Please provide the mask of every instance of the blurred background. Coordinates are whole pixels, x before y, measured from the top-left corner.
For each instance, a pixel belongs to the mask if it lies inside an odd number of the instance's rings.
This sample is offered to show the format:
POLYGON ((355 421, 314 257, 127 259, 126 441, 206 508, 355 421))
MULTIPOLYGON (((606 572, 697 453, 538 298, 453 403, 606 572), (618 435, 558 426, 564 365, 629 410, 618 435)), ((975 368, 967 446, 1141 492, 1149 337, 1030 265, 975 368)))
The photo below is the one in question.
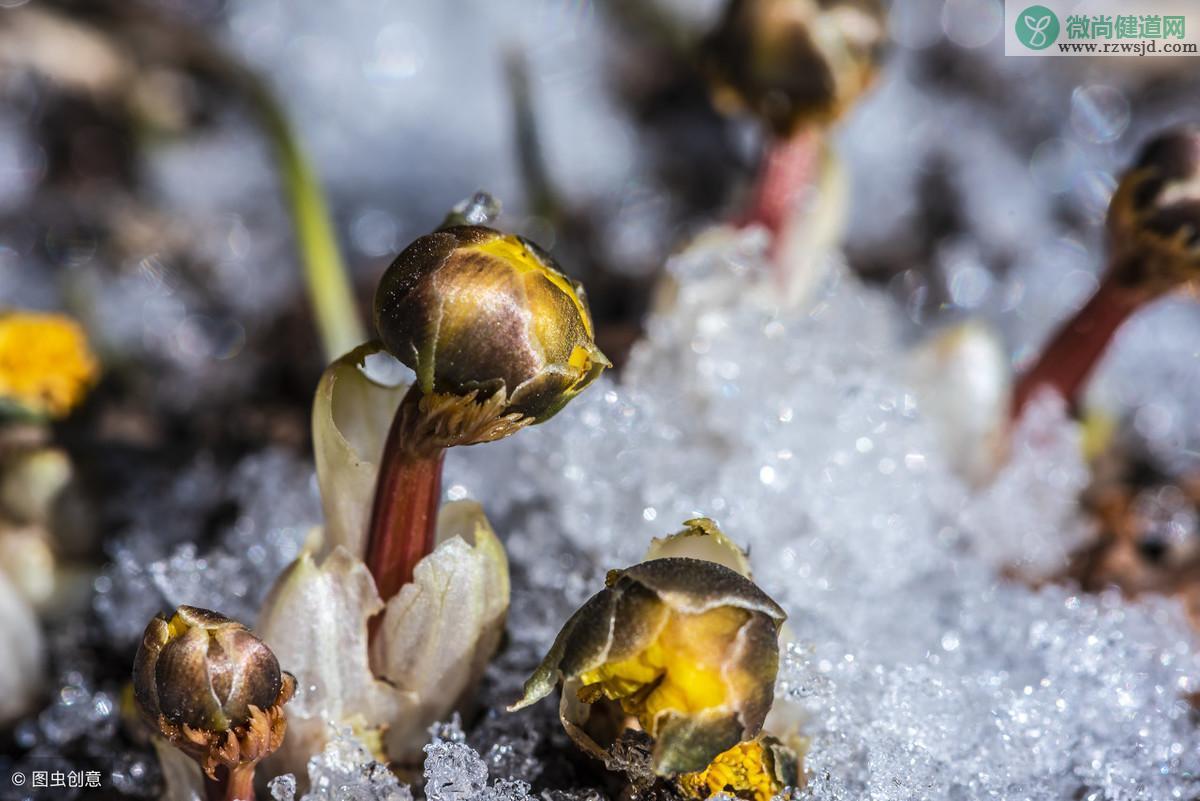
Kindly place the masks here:
MULTIPOLYGON (((256 577, 221 560, 247 552, 263 583, 291 558, 319 513, 308 454, 308 404, 325 359, 305 284, 287 190, 305 168, 323 189, 359 306, 366 315, 375 282, 394 255, 477 189, 487 189, 503 203, 503 225, 540 243, 587 286, 602 348, 620 365, 636 340, 667 257, 706 227, 733 218, 744 205, 766 145, 758 121, 716 109, 696 52, 725 7, 721 0, 344 0, 0 0, 0 308, 67 313, 80 322, 102 369, 96 390, 48 436, 71 456, 71 482, 86 508, 77 541, 56 555, 75 571, 45 604, 53 690, 42 690, 32 714, 10 716, 0 738, 11 753, 87 751, 97 731, 115 732, 128 647, 185 576, 236 575, 248 615, 257 605, 256 577)), ((913 342, 947 324, 975 317, 995 328, 1015 369, 1028 364, 1050 332, 1095 290, 1104 265, 1103 219, 1118 176, 1151 132, 1196 118, 1200 81, 1195 58, 1005 58, 999 0, 905 0, 886 10, 887 49, 875 85, 835 125, 831 138, 846 176, 845 262, 904 308, 913 342)), ((1200 437, 1200 305, 1187 293, 1161 299, 1124 328, 1091 385, 1092 403, 1121 421, 1175 473, 1195 468, 1200 437)), ((116 767, 121 792, 153 796, 153 761, 132 745, 116 767)))
MULTIPOLYGON (((251 69, 278 99, 326 191, 361 303, 394 253, 439 222, 447 207, 483 187, 503 201, 507 223, 552 250, 568 272, 586 280, 607 350, 619 357, 633 340, 665 257, 704 225, 729 217, 747 192, 762 150, 762 129, 753 119, 715 112, 695 57, 696 45, 720 17, 720 1, 436 3, 189 0, 138 2, 3 0, 0 52, 0 297, 7 306, 68 310, 85 321, 106 362, 141 366, 110 381, 150 382, 125 391, 139 405, 151 400, 186 426, 236 427, 235 435, 260 439, 289 418, 265 413, 272 402, 301 397, 321 366, 277 170, 254 110, 229 70, 251 69), (246 395, 258 396, 252 421, 224 405, 245 406, 246 395)), ((859 274, 888 288, 920 327, 967 315, 984 316, 1002 331, 1014 363, 1025 363, 1057 319, 1086 298, 1103 263, 1101 223, 1116 175, 1148 132, 1189 117, 1200 81, 1188 58, 1004 58, 1002 6, 990 0, 913 0, 887 12, 888 51, 876 86, 836 125, 836 146, 850 181, 845 257, 859 274)), ((1139 322, 1157 355, 1186 346, 1187 336, 1154 337, 1152 332, 1197 324, 1192 305, 1169 302, 1139 322)), ((1142 370, 1193 370, 1195 359, 1149 364, 1131 342, 1108 360, 1142 370)), ((1170 410, 1146 416, 1154 435, 1182 436, 1170 410)), ((1136 387, 1109 381, 1106 391, 1134 404, 1136 387)))

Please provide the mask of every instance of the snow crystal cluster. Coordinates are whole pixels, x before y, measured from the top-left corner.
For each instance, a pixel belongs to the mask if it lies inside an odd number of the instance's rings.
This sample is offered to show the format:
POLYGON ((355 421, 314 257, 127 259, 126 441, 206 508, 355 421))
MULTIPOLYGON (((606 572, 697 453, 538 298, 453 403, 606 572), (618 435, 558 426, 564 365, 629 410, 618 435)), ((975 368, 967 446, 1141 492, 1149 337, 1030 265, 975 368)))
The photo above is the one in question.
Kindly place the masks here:
MULTIPOLYGON (((467 742, 456 714, 452 721, 432 727, 430 743, 425 747, 424 792, 427 801, 532 801, 536 796, 530 794, 530 785, 523 780, 499 777, 491 779, 487 762, 467 742)), ((313 757, 308 764, 309 791, 301 797, 301 801, 412 801, 412 789, 401 784, 389 769, 373 759, 367 750, 348 729, 339 732, 329 743, 322 754, 313 757)), ((296 778, 287 773, 270 781, 271 794, 275 801, 295 801, 297 789, 296 778)), ((554 794, 557 801, 602 801, 593 791, 577 794, 554 794)))
MULTIPOLYGON (((349 729, 341 730, 330 741, 323 752, 312 757, 307 766, 310 790, 303 797, 303 801, 412 801, 412 794, 386 766, 374 760, 365 746, 354 737, 349 729)), ((296 778, 289 773, 270 780, 271 797, 277 801, 294 801, 297 788, 296 778)))
MULTIPOLYGON (((773 306, 759 240, 749 235, 694 247, 673 261, 674 298, 656 314, 620 383, 602 380, 552 421, 504 442, 453 452, 447 466, 447 494, 482 498, 517 559, 536 560, 561 583, 578 566, 619 567, 639 559, 650 541, 700 513, 717 519, 732 538, 749 549, 757 580, 789 613, 792 639, 781 671, 778 706, 795 714, 810 742, 806 796, 817 799, 1193 799, 1200 789, 1200 741, 1186 699, 1200 674, 1196 642, 1178 607, 1164 599, 1133 603, 1053 585, 1037 589, 1001 577, 1029 550, 1038 573, 1060 570, 1083 525, 1071 499, 1088 477, 1073 444, 1077 433, 1052 402, 1038 406, 1015 437, 1013 458, 990 485, 972 490, 953 473, 922 410, 921 392, 907 385, 897 308, 833 264, 819 291, 792 309, 773 306)), ((523 630, 522 594, 543 592, 553 581, 529 565, 526 585, 515 584, 511 631, 523 630)), ((556 627, 534 620, 534 630, 548 647, 556 627)))
POLYGON ((245 457, 227 476, 206 457, 200 457, 165 488, 153 487, 136 494, 126 503, 134 518, 128 530, 112 549, 112 563, 95 582, 94 606, 110 635, 120 642, 137 642, 146 624, 155 614, 184 604, 219 610, 234 620, 255 621, 262 600, 278 573, 299 554, 304 541, 322 517, 312 466, 282 449, 270 449, 245 457), (202 551, 195 542, 204 540, 213 509, 231 508, 233 515, 220 531, 216 545, 202 551))

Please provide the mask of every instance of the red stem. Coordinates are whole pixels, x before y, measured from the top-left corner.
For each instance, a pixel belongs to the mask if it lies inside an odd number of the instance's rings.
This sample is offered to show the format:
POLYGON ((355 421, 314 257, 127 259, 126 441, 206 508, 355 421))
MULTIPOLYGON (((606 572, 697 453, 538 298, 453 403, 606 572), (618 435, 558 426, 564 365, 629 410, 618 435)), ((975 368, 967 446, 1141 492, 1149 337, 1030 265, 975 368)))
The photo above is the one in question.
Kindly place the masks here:
POLYGON ((255 764, 251 763, 239 766, 231 770, 223 766, 217 768, 218 780, 210 779, 206 774, 204 778, 206 801, 254 801, 255 797, 254 784, 255 764))
POLYGON ((812 186, 818 163, 820 133, 814 129, 806 129, 787 139, 772 139, 768 144, 753 193, 750 209, 742 225, 758 224, 763 226, 770 232, 772 257, 778 253, 787 225, 797 205, 812 186))
POLYGON ((406 440, 410 436, 409 413, 414 413, 420 396, 409 394, 401 404, 389 432, 378 477, 366 552, 366 563, 374 578, 381 597, 386 601, 412 580, 415 565, 433 550, 440 499, 444 449, 416 452, 406 440))
POLYGON ((1022 375, 1015 388, 1011 412, 1013 420, 1019 419, 1029 400, 1043 387, 1052 387, 1075 409, 1089 376, 1105 352, 1118 328, 1149 298, 1146 293, 1119 285, 1110 270, 1093 296, 1054 336, 1033 366, 1022 375))

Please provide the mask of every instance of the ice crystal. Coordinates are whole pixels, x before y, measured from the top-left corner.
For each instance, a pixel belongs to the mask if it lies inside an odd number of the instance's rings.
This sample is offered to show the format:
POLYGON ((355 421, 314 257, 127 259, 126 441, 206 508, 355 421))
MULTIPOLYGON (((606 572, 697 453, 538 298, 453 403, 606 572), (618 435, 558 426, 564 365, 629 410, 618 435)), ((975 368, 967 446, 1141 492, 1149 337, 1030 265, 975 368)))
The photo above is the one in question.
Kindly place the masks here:
POLYGON ((248 456, 226 475, 202 456, 158 497, 151 493, 133 495, 129 503, 134 518, 129 531, 113 550, 113 564, 95 581, 95 608, 113 636, 124 641, 136 640, 149 619, 158 612, 184 604, 219 610, 232 618, 253 622, 262 599, 279 571, 298 555, 302 543, 321 518, 312 468, 284 450, 270 450, 248 456), (214 510, 224 504, 235 511, 231 521, 220 531, 217 543, 209 548, 199 542, 214 510))
POLYGON ((520 780, 500 778, 490 782, 487 764, 477 751, 467 744, 459 722, 455 720, 433 728, 431 743, 425 747, 426 758, 424 763, 425 793, 428 801, 530 801, 529 784, 520 780))
MULTIPOLYGON (((412 801, 412 793, 386 766, 374 760, 367 748, 347 729, 339 731, 330 739, 323 752, 312 757, 307 764, 309 790, 300 801, 412 801)), ((296 801, 297 779, 289 773, 271 779, 269 786, 274 801, 296 801)))
MULTIPOLYGON (((621 382, 602 381, 549 423, 501 443, 451 455, 448 491, 484 498, 516 553, 528 553, 544 567, 576 580, 556 560, 566 553, 569 566, 619 567, 639 558, 649 541, 699 513, 714 516, 732 538, 749 548, 756 579, 790 614, 791 641, 781 674, 777 711, 810 738, 807 797, 822 799, 1191 799, 1200 789, 1200 742, 1185 698, 1200 675, 1195 640, 1176 603, 1159 599, 1134 603, 1051 585, 1038 590, 1002 576, 1009 570, 1051 573, 1087 533, 1074 499, 1088 477, 1078 455, 1078 431, 1051 399, 1033 408, 1013 437, 1010 457, 992 483, 973 491, 953 473, 907 376, 898 312, 886 299, 835 268, 807 303, 787 309, 756 288, 768 279, 753 236, 694 247, 671 263, 680 289, 653 319, 621 382)), ((516 582, 511 628, 525 627, 521 584, 516 582)), ((534 619, 534 629, 547 647, 554 632, 534 619)), ((434 753, 461 754, 461 748, 442 745, 434 753)))

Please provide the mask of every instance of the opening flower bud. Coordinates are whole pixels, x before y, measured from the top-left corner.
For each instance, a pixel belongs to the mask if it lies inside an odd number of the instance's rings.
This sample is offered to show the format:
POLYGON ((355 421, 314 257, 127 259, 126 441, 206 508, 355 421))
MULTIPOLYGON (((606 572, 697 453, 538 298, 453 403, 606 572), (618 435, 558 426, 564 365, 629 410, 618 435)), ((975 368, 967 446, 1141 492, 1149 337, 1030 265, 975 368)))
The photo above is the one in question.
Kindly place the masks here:
POLYGON ((1087 379, 1119 329, 1129 317, 1150 302, 1200 276, 1200 128, 1193 126, 1166 131, 1144 146, 1135 164, 1124 174, 1111 201, 1107 221, 1111 261, 1094 295, 1053 337, 1015 388, 1012 415, 1017 418, 1030 398, 1045 385, 1054 388, 1074 407, 1087 379))
POLYGON ((751 111, 764 120, 778 137, 788 138, 809 122, 826 122, 837 117, 872 83, 887 35, 882 6, 875 0, 730 0, 722 21, 707 41, 707 59, 714 86, 714 98, 718 106, 751 111))
POLYGON ((1114 256, 1114 272, 1122 284, 1155 293, 1166 291, 1200 275, 1200 128, 1193 126, 1169 131, 1155 138, 1144 146, 1135 164, 1123 178, 1110 206, 1108 225, 1114 256))
POLYGON ((565 625, 548 655, 525 685, 525 696, 510 709, 520 709, 549 694, 560 679, 564 682, 560 712, 565 728, 581 747, 599 757, 607 755, 613 736, 589 725, 589 720, 600 707, 629 719, 623 729, 636 724, 654 740, 653 770, 662 777, 704 770, 719 754, 757 735, 771 706, 779 656, 778 637, 786 614, 752 582, 724 565, 691 558, 663 558, 609 573, 606 588, 591 598, 565 625))
POLYGON ((286 724, 281 707, 291 698, 296 683, 291 675, 282 671, 271 649, 241 624, 212 611, 182 605, 169 617, 159 614, 148 624, 134 662, 133 689, 139 710, 155 731, 198 761, 211 781, 228 783, 236 789, 232 797, 247 798, 246 785, 252 784, 253 766, 281 744, 286 724))
POLYGON ((541 422, 552 416, 611 364, 595 345, 592 319, 581 286, 561 273, 549 255, 528 240, 481 226, 453 226, 417 239, 396 258, 381 280, 375 296, 376 326, 387 349, 415 371, 420 392, 428 395, 475 396, 481 402, 501 392, 504 400, 502 413, 541 422))
MULTIPOLYGON (((527 425, 548 420, 611 364, 595 345, 593 324, 581 285, 566 278, 545 252, 527 240, 478 225, 450 225, 415 241, 398 256, 382 277, 375 296, 375 321, 386 350, 415 371, 416 382, 400 402, 382 455, 367 542, 367 562, 382 597, 387 601, 412 579, 414 567, 433 547, 443 458, 446 448, 498 440, 527 425)), ((478 198, 462 214, 473 219, 482 203, 478 198)))

